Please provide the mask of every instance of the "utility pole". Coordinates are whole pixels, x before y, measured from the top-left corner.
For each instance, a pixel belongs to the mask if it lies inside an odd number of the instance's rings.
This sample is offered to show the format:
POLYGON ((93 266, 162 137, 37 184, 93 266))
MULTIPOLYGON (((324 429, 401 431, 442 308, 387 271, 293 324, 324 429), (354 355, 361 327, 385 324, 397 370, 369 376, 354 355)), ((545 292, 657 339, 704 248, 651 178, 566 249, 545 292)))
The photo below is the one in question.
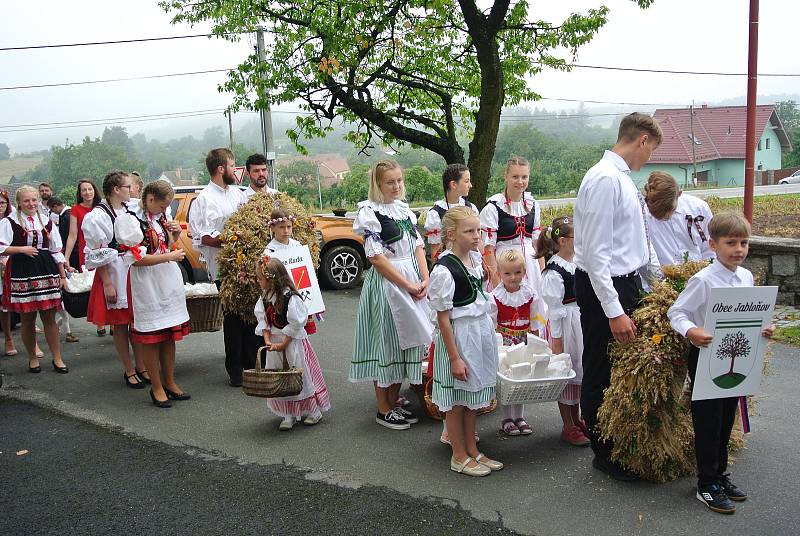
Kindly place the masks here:
MULTIPOLYGON (((268 95, 265 90, 261 90, 259 97, 267 103, 259 109, 261 127, 262 143, 264 154, 267 160, 268 182, 269 186, 277 189, 277 178, 275 162, 275 151, 270 107, 268 101, 268 95)), ((263 69, 266 61, 266 55, 264 41, 264 29, 260 25, 257 32, 257 54, 260 67, 263 69)))
POLYGON ((233 151, 234 141, 232 125, 232 116, 230 108, 228 108, 225 112, 225 116, 226 114, 228 118, 229 130, 229 148, 232 152, 233 151))
POLYGON ((744 203, 744 214, 747 220, 752 223, 754 187, 754 169, 756 142, 757 135, 756 130, 756 102, 757 80, 758 33, 759 17, 759 0, 750 0, 749 7, 749 37, 748 60, 747 95, 747 106, 746 129, 744 203))
POLYGON ((695 137, 693 127, 693 114, 694 116, 693 107, 694 102, 693 100, 690 106, 690 125, 691 135, 692 157, 693 170, 692 181, 692 185, 695 185, 696 180, 697 176, 696 161, 695 148, 695 137))

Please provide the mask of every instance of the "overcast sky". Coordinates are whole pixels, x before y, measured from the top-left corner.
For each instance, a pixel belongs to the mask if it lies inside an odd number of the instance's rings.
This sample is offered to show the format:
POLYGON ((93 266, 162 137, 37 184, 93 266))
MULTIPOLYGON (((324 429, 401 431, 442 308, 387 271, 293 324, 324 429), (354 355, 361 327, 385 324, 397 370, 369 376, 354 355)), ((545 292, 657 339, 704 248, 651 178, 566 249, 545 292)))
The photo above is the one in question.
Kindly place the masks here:
MULTIPOLYGON (((747 72, 747 0, 657 0, 651 8, 642 11, 631 0, 607 0, 610 21, 593 41, 579 51, 578 64, 678 70, 747 72)), ((0 52, 0 87, 117 78, 233 67, 250 52, 254 40, 246 38, 238 44, 220 40, 192 39, 132 44, 0 52)), ((55 88, 0 91, 0 130, 9 125, 71 121, 225 108, 230 99, 216 90, 225 73, 55 88)), ((4 10, 0 47, 128 39, 202 33, 209 27, 173 26, 154 0, 130 0, 122 2, 103 0, 26 0, 13 3, 13 10, 4 10)), ((575 99, 675 104, 713 102, 745 96, 746 77, 664 75, 575 69, 572 73, 544 72, 530 83, 543 96, 575 99)), ((800 18, 800 3, 796 0, 773 0, 761 2, 759 73, 800 73, 800 55, 796 54, 797 22, 800 18)), ((17 151, 46 147, 53 140, 76 139, 88 134, 98 135, 103 129, 86 127, 36 132, 0 133, 0 139, 17 151)), ((557 22, 570 13, 602 5, 601 0, 533 1, 535 18, 557 22)), ((758 83, 759 95, 800 94, 800 77, 761 77, 758 83)), ((168 126, 167 120, 156 123, 126 123, 130 133, 168 126)), ((574 104, 544 100, 538 105, 550 108, 573 108, 574 104)))

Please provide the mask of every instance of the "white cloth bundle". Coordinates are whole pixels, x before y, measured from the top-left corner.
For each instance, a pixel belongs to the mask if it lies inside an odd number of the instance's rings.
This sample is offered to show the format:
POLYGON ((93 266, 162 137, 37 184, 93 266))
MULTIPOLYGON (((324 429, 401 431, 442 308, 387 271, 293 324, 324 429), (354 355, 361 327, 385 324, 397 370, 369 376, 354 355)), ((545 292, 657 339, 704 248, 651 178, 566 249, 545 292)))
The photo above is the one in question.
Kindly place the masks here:
POLYGON ((72 293, 90 292, 93 283, 95 272, 94 270, 88 270, 86 271, 73 273, 67 280, 67 287, 66 291, 72 293))
POLYGON ((185 296, 193 296, 216 295, 218 294, 218 289, 214 283, 198 283, 196 284, 184 283, 185 296))

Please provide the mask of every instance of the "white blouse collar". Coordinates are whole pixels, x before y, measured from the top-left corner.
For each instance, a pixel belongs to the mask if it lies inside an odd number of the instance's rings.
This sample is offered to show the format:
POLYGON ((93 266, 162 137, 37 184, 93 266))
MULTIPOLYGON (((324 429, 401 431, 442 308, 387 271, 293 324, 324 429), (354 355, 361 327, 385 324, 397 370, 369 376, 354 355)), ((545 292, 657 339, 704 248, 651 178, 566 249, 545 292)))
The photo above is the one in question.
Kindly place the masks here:
MULTIPOLYGON (((532 193, 528 191, 525 191, 520 201, 511 201, 511 205, 519 204, 523 199, 528 206, 532 206, 535 201, 532 193)), ((491 196, 486 202, 493 201, 501 205, 501 208, 506 202, 506 197, 504 192, 500 192, 491 196)))
POLYGON ((524 281, 519 290, 513 293, 506 290, 503 284, 501 283, 491 292, 499 302, 509 307, 518 307, 526 303, 532 299, 535 294, 532 287, 526 283, 524 281))
POLYGON ((554 254, 548 261, 548 263, 552 261, 554 263, 558 265, 568 271, 569 273, 574 275, 575 269, 575 264, 571 262, 567 261, 562 258, 557 254, 554 254))
POLYGON ((408 204, 402 201, 398 200, 391 203, 378 203, 370 200, 366 200, 358 203, 358 208, 368 207, 374 211, 379 212, 395 220, 406 220, 411 212, 408 204))

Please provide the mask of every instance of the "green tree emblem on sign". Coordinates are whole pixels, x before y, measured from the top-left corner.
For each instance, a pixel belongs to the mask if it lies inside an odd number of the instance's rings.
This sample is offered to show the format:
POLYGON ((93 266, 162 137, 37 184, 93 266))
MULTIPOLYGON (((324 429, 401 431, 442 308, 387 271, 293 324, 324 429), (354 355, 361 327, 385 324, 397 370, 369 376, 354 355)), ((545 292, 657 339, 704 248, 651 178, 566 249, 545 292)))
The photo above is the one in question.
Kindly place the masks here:
POLYGON ((727 373, 720 375, 712 380, 719 387, 725 389, 730 389, 745 381, 746 375, 735 372, 734 369, 736 359, 744 359, 750 356, 752 350, 750 342, 746 335, 741 331, 737 331, 724 336, 716 352, 715 357, 721 360, 730 360, 730 367, 727 373))

